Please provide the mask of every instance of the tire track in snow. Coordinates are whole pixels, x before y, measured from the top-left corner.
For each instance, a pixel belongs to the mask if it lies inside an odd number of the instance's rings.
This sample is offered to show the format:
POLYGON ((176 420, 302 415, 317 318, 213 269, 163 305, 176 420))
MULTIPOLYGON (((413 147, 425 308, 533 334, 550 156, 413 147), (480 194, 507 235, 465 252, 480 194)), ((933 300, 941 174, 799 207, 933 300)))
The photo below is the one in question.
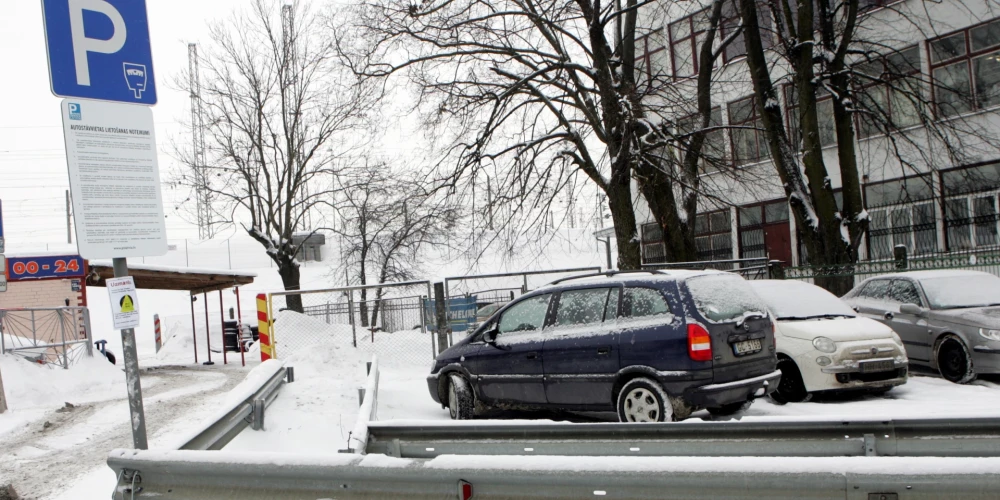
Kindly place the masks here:
MULTIPOLYGON (((23 499, 49 499, 61 491, 76 499, 92 498, 89 493, 70 491, 75 483, 103 467, 110 473, 105 464, 108 452, 115 448, 132 448, 132 439, 127 400, 119 400, 79 405, 75 408, 57 410, 29 424, 26 430, 9 434, 0 453, 0 483, 12 483, 23 499)), ((178 431, 194 426, 212 410, 219 397, 244 379, 246 369, 211 369, 181 367, 143 371, 143 380, 158 379, 143 396, 150 446, 168 446, 176 442, 178 431)), ((110 496, 112 485, 100 497, 110 496)))

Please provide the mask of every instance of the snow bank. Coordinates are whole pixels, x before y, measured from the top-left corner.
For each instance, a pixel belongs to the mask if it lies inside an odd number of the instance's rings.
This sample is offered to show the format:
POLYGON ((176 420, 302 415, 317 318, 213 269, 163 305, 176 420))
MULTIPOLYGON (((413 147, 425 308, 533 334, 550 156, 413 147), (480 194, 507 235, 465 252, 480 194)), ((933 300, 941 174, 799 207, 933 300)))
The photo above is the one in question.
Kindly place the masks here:
POLYGON ((60 407, 67 401, 75 404, 106 400, 123 397, 125 393, 125 375, 121 369, 109 363, 105 358, 96 356, 91 358, 84 355, 67 369, 53 365, 44 365, 31 362, 20 356, 10 354, 0 355, 0 368, 9 407, 14 410, 41 407, 60 407))

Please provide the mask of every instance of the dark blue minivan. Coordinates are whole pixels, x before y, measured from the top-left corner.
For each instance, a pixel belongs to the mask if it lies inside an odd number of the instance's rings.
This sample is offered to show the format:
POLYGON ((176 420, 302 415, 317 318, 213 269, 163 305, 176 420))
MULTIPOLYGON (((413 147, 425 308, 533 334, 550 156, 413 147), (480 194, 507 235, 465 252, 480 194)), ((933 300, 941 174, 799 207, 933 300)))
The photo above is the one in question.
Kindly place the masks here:
POLYGON ((636 422, 681 420, 702 407, 717 415, 733 414, 746 408, 753 399, 773 392, 779 380, 772 321, 763 302, 739 275, 715 271, 615 271, 561 279, 521 297, 498 310, 473 333, 439 355, 427 380, 431 396, 449 410, 453 419, 468 419, 490 408, 549 409, 581 411, 616 411, 621 421, 636 422))

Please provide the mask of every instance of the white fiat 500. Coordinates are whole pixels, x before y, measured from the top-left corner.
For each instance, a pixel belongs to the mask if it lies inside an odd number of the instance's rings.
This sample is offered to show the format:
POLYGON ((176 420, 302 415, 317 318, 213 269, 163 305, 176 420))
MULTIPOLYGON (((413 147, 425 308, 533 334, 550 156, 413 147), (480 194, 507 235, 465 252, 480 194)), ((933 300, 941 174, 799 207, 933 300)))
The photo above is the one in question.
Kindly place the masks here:
POLYGON ((778 389, 770 396, 777 404, 808 401, 812 394, 821 391, 865 390, 881 394, 906 382, 908 362, 900 337, 890 328, 869 318, 861 317, 844 302, 822 288, 801 281, 760 280, 750 282, 754 290, 765 302, 775 319, 778 366, 782 374, 778 389))

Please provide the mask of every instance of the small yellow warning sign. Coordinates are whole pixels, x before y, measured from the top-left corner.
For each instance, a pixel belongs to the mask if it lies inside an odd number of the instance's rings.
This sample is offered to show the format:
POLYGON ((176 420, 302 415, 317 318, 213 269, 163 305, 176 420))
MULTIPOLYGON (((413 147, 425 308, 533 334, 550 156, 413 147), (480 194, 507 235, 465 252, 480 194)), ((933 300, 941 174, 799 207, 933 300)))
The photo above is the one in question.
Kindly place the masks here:
POLYGON ((138 299, 137 291, 132 277, 127 276, 125 277, 109 278, 106 282, 106 286, 109 294, 109 301, 111 305, 113 322, 115 329, 125 329, 138 327, 140 322, 140 305, 138 299))
POLYGON ((128 313, 135 312, 134 303, 132 297, 129 295, 125 295, 121 298, 120 303, 121 309, 121 313, 128 313))

